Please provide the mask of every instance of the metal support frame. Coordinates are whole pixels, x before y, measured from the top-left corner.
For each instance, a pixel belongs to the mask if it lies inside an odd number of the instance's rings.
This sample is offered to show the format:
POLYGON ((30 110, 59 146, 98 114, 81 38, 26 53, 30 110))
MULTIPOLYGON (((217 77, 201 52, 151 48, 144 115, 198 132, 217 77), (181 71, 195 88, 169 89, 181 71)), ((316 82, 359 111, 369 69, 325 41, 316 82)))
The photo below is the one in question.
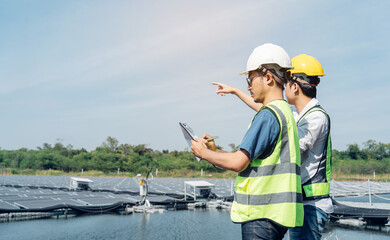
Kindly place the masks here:
POLYGON ((187 195, 193 197, 196 202, 196 190, 199 189, 208 189, 212 188, 215 189, 215 184, 212 184, 206 181, 185 181, 184 184, 184 190, 185 200, 187 200, 187 195), (187 192, 187 186, 194 188, 192 192, 187 192))

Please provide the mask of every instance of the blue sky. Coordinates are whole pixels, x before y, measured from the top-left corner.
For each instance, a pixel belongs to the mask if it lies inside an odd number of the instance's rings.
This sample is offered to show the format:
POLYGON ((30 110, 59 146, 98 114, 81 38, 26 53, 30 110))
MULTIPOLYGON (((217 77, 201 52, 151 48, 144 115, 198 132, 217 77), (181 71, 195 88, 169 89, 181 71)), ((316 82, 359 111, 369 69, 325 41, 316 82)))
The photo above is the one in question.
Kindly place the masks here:
POLYGON ((239 144, 254 113, 234 96, 217 96, 211 82, 218 81, 234 85, 245 91, 246 86, 245 77, 237 75, 244 70, 250 53, 256 46, 269 42, 282 46, 291 57, 304 53, 315 56, 323 66, 325 73, 318 88, 318 98, 332 118, 332 139, 334 149, 345 150, 348 144, 365 142, 369 139, 390 143, 389 79, 387 71, 390 65, 390 30, 389 1, 228 1, 26 1, 0 0, 0 107, 1 149, 35 148, 45 143, 53 144, 57 141, 92 151, 110 136, 117 138, 120 143, 145 144, 154 149, 184 150, 187 146, 177 122, 184 121, 191 125, 199 136, 206 132, 220 137, 216 142, 227 150, 230 143, 239 144))

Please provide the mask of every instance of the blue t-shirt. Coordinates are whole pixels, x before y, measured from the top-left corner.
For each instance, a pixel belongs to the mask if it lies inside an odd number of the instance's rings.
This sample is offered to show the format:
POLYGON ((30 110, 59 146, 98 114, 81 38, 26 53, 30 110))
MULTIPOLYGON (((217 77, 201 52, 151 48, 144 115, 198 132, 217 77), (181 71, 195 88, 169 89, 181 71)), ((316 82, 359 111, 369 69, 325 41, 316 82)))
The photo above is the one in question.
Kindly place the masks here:
POLYGON ((250 127, 246 133, 240 145, 240 150, 246 150, 250 155, 251 161, 258 158, 263 158, 267 157, 272 153, 277 141, 280 131, 280 127, 277 118, 272 111, 266 108, 260 111, 255 117, 250 127))

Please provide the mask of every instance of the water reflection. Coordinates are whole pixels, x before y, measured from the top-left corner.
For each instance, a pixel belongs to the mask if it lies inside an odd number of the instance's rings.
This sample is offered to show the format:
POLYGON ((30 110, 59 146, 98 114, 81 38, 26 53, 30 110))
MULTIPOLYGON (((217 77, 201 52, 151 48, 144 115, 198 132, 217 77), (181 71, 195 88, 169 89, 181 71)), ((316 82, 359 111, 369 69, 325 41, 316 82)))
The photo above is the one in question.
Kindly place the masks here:
POLYGON ((333 222, 329 222, 323 235, 323 239, 329 240, 350 239, 354 240, 363 239, 369 239, 382 240, 390 238, 390 228, 387 226, 357 226, 341 225, 333 222))
MULTIPOLYGON (((138 213, 127 215, 106 214, 102 215, 86 215, 78 217, 65 219, 45 219, 16 222, 8 222, 0 224, 1 239, 13 240, 14 239, 27 239, 31 240, 40 239, 70 239, 74 240, 95 239, 133 239, 137 240, 174 239, 186 240, 199 239, 219 239, 230 240, 241 239, 241 228, 239 224, 233 224, 230 219, 229 211, 209 210, 183 210, 181 211, 169 211, 165 213, 146 214, 142 213, 138 213)), ((388 227, 373 229, 366 227, 359 228, 337 225, 333 223, 329 223, 323 236, 323 239, 330 240, 364 240, 368 239, 377 240, 386 240, 390 239, 390 231, 388 227)), ((287 234, 285 240, 289 240, 287 234)))
POLYGON ((137 230, 138 233, 142 239, 147 239, 145 234, 147 234, 147 231, 146 233, 145 229, 148 225, 150 216, 150 214, 146 213, 144 214, 140 214, 139 222, 137 230))

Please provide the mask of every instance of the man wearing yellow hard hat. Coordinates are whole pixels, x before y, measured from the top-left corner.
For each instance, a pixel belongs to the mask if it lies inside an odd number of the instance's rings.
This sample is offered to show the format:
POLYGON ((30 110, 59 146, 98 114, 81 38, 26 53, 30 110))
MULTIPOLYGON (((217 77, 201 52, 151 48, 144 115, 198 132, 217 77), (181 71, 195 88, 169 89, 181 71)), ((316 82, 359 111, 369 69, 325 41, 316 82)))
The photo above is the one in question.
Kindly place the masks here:
MULTIPOLYGON (((317 90, 317 86, 320 82, 320 77, 325 75, 321 64, 313 57, 305 54, 301 54, 291 59, 293 69, 289 71, 291 74, 285 87, 285 94, 289 104, 293 105, 291 108, 298 127, 300 149, 301 155, 301 176, 304 211, 304 224, 302 228, 297 227, 289 229, 289 233, 290 239, 321 239, 321 233, 328 219, 328 214, 333 213, 333 207, 332 202, 329 196, 329 187, 331 175, 331 151, 330 128, 330 119, 328 115, 320 105, 316 98, 317 90)), ((212 83, 218 86, 216 93, 223 96, 226 94, 235 94, 250 107, 256 111, 260 110, 262 105, 254 102, 248 94, 234 87, 221 83, 212 83)))

